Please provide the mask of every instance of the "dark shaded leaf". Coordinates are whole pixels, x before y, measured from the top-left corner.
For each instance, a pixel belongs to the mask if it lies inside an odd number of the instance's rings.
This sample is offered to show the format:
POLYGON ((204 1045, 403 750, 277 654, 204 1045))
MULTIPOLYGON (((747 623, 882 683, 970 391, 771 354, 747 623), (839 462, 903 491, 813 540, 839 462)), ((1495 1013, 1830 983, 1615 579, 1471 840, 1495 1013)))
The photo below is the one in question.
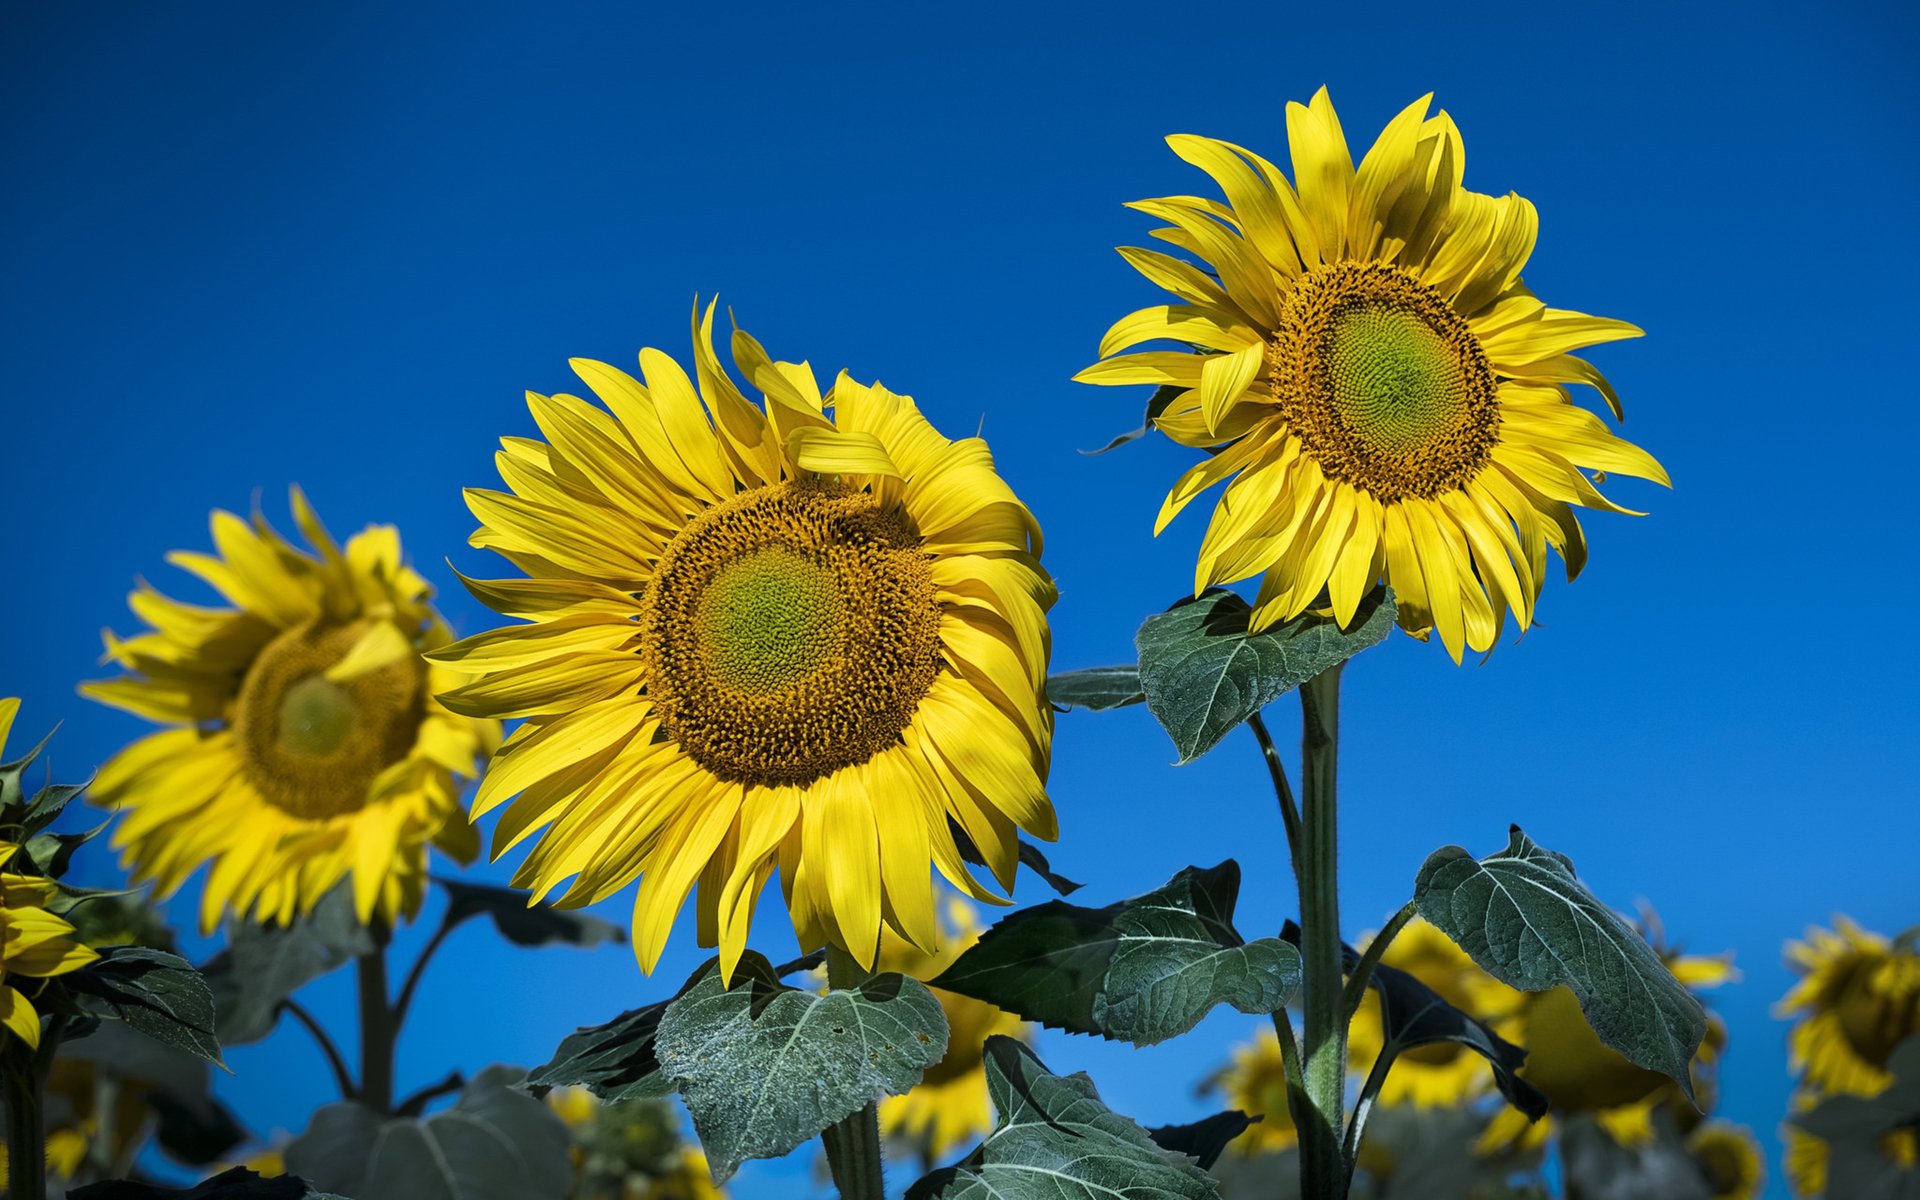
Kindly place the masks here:
POLYGON ((1229 1110, 1186 1124, 1157 1127, 1147 1130, 1149 1137, 1162 1148, 1194 1159, 1202 1170, 1211 1169, 1228 1145, 1244 1131, 1264 1118, 1235 1110, 1229 1110))
POLYGON ((1296 949, 1273 937, 1246 943, 1231 924, 1240 880, 1238 864, 1230 860, 1211 869, 1186 868, 1160 889, 1098 910, 1054 901, 1012 913, 989 930, 931 983, 1054 1027, 1147 1045, 1184 1033, 1221 1002, 1247 1013, 1268 1014, 1285 1006, 1301 976, 1296 949))
POLYGON ((1540 992, 1563 984, 1573 992, 1596 1036, 1632 1063, 1671 1076, 1692 1100, 1691 1062, 1708 1028, 1703 1006, 1669 971, 1656 953, 1626 921, 1598 901, 1577 879, 1568 858, 1540 847, 1514 825, 1507 849, 1478 862, 1461 847, 1446 847, 1431 855, 1417 876, 1414 899, 1419 913, 1449 936, 1482 967, 1509 986, 1540 992))
POLYGON ((26 854, 41 874, 49 878, 58 879, 66 874, 73 852, 99 834, 106 826, 102 824, 90 830, 76 833, 37 833, 27 840, 23 848, 26 854))
POLYGON ((1385 639, 1397 613, 1390 592, 1381 587, 1362 600, 1350 628, 1343 630, 1333 619, 1307 614, 1252 635, 1248 631, 1253 609, 1240 595, 1216 588, 1147 619, 1136 635, 1141 685, 1147 706, 1171 736, 1183 765, 1207 752, 1229 732, 1283 694, 1385 639))
POLYGON ((565 1125, 545 1104, 514 1085, 523 1078, 518 1069, 495 1066, 479 1072, 452 1107, 424 1118, 386 1117, 352 1101, 322 1107, 305 1133, 288 1145, 284 1155, 289 1171, 356 1200, 564 1200, 573 1175, 568 1155, 570 1137, 565 1125))
POLYGON ((1144 702, 1145 695, 1141 687, 1138 667, 1134 665, 1114 665, 1058 673, 1048 677, 1046 696, 1051 703, 1068 708, 1082 708, 1092 711, 1105 711, 1144 702))
POLYGON ((83 1009, 100 1017, 122 1020, 137 1031, 168 1046, 191 1052, 213 1062, 220 1062, 220 1047, 214 1033, 215 1019, 212 995, 200 974, 178 956, 140 946, 111 946, 100 949, 100 960, 61 978, 65 987, 77 997, 83 1009))
MULTIPOLYGON (((1368 984, 1379 993, 1385 1042, 1381 1055, 1389 1061, 1408 1050, 1442 1041, 1466 1046, 1488 1060, 1502 1096, 1534 1121, 1545 1115, 1550 1104, 1545 1096, 1516 1074, 1526 1060, 1526 1051, 1500 1037, 1478 1019, 1453 1006, 1413 974, 1383 964, 1376 964, 1368 984)), ((1359 957, 1348 948, 1350 970, 1359 957)))
POLYGON ((306 915, 285 926, 264 926, 236 920, 227 924, 228 949, 208 961, 202 968, 214 993, 220 1040, 227 1045, 247 1044, 263 1038, 274 1028, 282 1003, 309 982, 376 948, 370 934, 356 919, 350 890, 343 886, 334 889, 306 915))
POLYGON ((1084 456, 1097 456, 1107 453, 1123 445, 1146 436, 1150 431, 1152 424, 1185 389, 1173 386, 1158 387, 1149 400, 1142 424, 1137 428, 1118 435, 1098 449, 1078 451, 1084 456))
MULTIPOLYGON (((717 967, 717 959, 710 959, 693 973, 672 998, 623 1013, 605 1024, 580 1028, 561 1042, 550 1061, 529 1074, 524 1085, 538 1096, 557 1086, 583 1086, 603 1101, 612 1103, 635 1099, 664 1097, 675 1092, 675 1082, 662 1071, 655 1047, 660 1021, 668 1005, 691 989, 717 967)), ((776 969, 781 976, 814 967, 804 958, 776 969)))
POLYGON ((143 1096, 158 1117, 155 1139, 172 1158, 195 1166, 213 1163, 250 1137, 246 1130, 210 1090, 210 1069, 205 1059, 147 1038, 120 1021, 96 1022, 97 1028, 82 1039, 62 1041, 61 1057, 87 1062, 122 1087, 143 1096))
POLYGON ((194 1185, 177 1188, 124 1180, 104 1181, 69 1190, 66 1194, 69 1200, 347 1200, 316 1191, 300 1178, 289 1175, 265 1178, 244 1167, 234 1168, 194 1185))
POLYGON ((1828 1143, 1828 1196, 1853 1200, 1920 1200, 1920 1166, 1903 1165, 1885 1151, 1886 1135, 1905 1129, 1920 1137, 1920 1035, 1909 1037, 1895 1048, 1886 1064, 1895 1081, 1874 1097, 1835 1095, 1823 1099, 1809 1111, 1793 1116, 1789 1123, 1828 1143))
MULTIPOLYGON (((1084 885, 1053 872, 1044 853, 1022 837, 1018 842, 1018 862, 1042 878, 1057 895, 1066 896, 1080 889, 1084 885)), ((949 819, 949 827, 959 853, 966 862, 979 866, 988 866, 983 856, 967 834, 957 823, 949 819)))
POLYGON ((1016 1040, 997 1035, 985 1041, 984 1060, 988 1089, 997 1117, 997 1127, 960 1163, 931 1173, 909 1188, 906 1200, 1213 1200, 1218 1194, 1211 1179, 1184 1154, 1161 1149, 1137 1123, 1104 1107, 1086 1075, 1056 1076, 1016 1040))
POLYGON ((529 906, 529 894, 518 890, 466 882, 435 876, 435 882, 448 892, 450 903, 442 924, 450 928, 478 915, 487 915, 502 935, 518 946, 537 946, 558 943, 590 947, 606 942, 625 942, 624 930, 596 916, 539 905, 529 906))
POLYGON ((903 1094, 946 1054, 948 1029, 940 1004, 922 983, 895 974, 879 975, 854 988, 813 994, 783 985, 766 959, 749 951, 740 961, 731 989, 722 985, 716 963, 710 963, 667 1008, 658 1025, 652 1050, 683 1096, 717 1180, 725 1180, 747 1159, 781 1156, 873 1101, 877 1093, 903 1094))

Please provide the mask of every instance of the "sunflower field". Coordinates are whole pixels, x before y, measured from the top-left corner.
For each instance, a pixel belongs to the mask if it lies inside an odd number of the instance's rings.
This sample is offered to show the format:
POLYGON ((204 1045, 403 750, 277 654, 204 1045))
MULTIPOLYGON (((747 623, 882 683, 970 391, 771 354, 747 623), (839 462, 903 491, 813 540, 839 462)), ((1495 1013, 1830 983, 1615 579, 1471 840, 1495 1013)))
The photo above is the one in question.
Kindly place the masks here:
POLYGON ((1920 412, 1893 378, 1920 314, 1902 216, 1920 185, 1915 13, 1884 2, 1523 9, 1045 6, 60 5, 31 0, 0 9, 7 459, 0 632, 0 1189, 30 1200, 1920 1200, 1920 654, 1852 590, 1900 600, 1920 586, 1900 525, 1920 412))

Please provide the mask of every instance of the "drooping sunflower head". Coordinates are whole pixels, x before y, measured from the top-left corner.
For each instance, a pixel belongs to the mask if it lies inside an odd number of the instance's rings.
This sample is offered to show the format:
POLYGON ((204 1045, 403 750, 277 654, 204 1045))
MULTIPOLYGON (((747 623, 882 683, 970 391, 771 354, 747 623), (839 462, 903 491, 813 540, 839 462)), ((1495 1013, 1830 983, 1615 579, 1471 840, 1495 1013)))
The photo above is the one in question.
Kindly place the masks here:
MULTIPOLYGON (((1481 970, 1466 953, 1426 920, 1417 918, 1404 927, 1380 960, 1387 965, 1411 973, 1456 1008, 1479 1018, 1499 1035, 1517 1041, 1516 1018, 1525 996, 1481 970)), ((1379 1095, 1380 1104, 1433 1108, 1450 1107, 1487 1092, 1494 1082, 1483 1058, 1451 1041, 1406 1050, 1396 1058, 1379 1095)), ((1379 998, 1371 994, 1355 1013, 1349 1032, 1350 1067, 1363 1074, 1369 1070, 1384 1045, 1379 998)))
POLYGON ((1464 144, 1446 112, 1428 118, 1430 96, 1412 104, 1391 121, 1356 168, 1324 88, 1306 105, 1287 105, 1294 178, 1242 146, 1184 134, 1167 139, 1177 155, 1213 176, 1227 202, 1188 196, 1141 201, 1130 206, 1169 223, 1153 234, 1208 266, 1144 248, 1121 248, 1129 263, 1180 301, 1123 316, 1104 338, 1100 361, 1075 377, 1090 384, 1154 384, 1172 391, 1153 423, 1177 443, 1218 451, 1179 478, 1160 509, 1156 533, 1204 490, 1226 480, 1196 562, 1195 589, 1262 576, 1252 625, 1256 630, 1298 615, 1323 597, 1344 624, 1377 580, 1396 589, 1401 625, 1421 638, 1436 629, 1452 657, 1492 647, 1510 610, 1523 630, 1532 622, 1549 545, 1563 555, 1571 579, 1587 557, 1575 505, 1625 512, 1600 495, 1584 469, 1668 481, 1660 464, 1569 399, 1568 384, 1593 386, 1619 416, 1617 397, 1603 375, 1572 351, 1641 332, 1627 323, 1546 307, 1519 280, 1537 237, 1537 213, 1525 198, 1487 196, 1463 189, 1464 144), (1191 349, 1124 352, 1156 339, 1186 344, 1191 349))
POLYGON ((1806 1082, 1825 1091, 1867 1096, 1876 1095, 1893 1082, 1886 1065, 1894 1048, 1911 1035, 1920 1034, 1920 952, 1909 937, 1896 943, 1841 916, 1832 931, 1811 928, 1804 942, 1788 943, 1786 961, 1803 978, 1780 1003, 1779 1015, 1798 1018, 1789 1040, 1793 1070, 1804 1071, 1806 1082))
POLYGON ((694 316, 694 375, 656 349, 640 351, 641 379, 595 361, 572 363, 604 408, 570 395, 528 396, 544 441, 507 437, 496 461, 509 491, 469 490, 468 503, 483 524, 472 544, 500 552, 528 578, 468 583, 489 606, 526 622, 469 638, 431 656, 469 677, 443 701, 469 715, 526 719, 497 754, 473 804, 476 817, 516 796, 494 831, 495 856, 546 827, 515 879, 543 896, 571 878, 561 904, 591 904, 638 878, 633 941, 643 968, 655 965, 674 917, 697 882, 700 941, 719 945, 727 974, 742 952, 757 896, 776 868, 801 942, 839 945, 870 965, 884 926, 923 950, 939 945, 931 868, 980 900, 997 899, 969 874, 955 832, 973 843, 1002 887, 1011 886, 1019 829, 1050 840, 1056 827, 1045 789, 1052 719, 1043 699, 1053 584, 1039 564, 1038 525, 995 471, 984 441, 941 437, 907 398, 841 375, 824 396, 807 364, 774 361, 753 337, 735 330, 732 358, 765 402, 748 401, 713 351, 713 304, 694 316))
POLYGON ((1757 1200, 1764 1187, 1766 1175, 1764 1159, 1756 1139, 1749 1128, 1723 1121, 1713 1121, 1699 1127, 1688 1138, 1686 1144, 1690 1156, 1706 1181, 1713 1200, 1757 1200))
MULTIPOLYGON (((948 1051, 908 1093, 882 1098, 878 1114, 883 1135, 909 1144, 925 1163, 941 1159, 993 1128, 994 1117, 983 1064, 985 1039, 997 1035, 1029 1040, 1033 1028, 1020 1018, 984 1001, 934 988, 948 1023, 948 1051)), ((895 972, 924 981, 935 978, 978 940, 981 932, 977 910, 960 898, 949 898, 940 949, 931 953, 884 932, 875 970, 895 972)))
POLYGON ((106 634, 107 658, 127 673, 80 687, 85 695, 170 727, 131 744, 102 768, 92 792, 94 802, 124 813, 114 838, 138 882, 155 881, 164 893, 176 890, 200 865, 210 865, 201 908, 201 925, 209 930, 225 912, 261 920, 289 921, 350 875, 359 918, 390 923, 420 907, 430 842, 466 862, 478 849, 458 803, 461 784, 499 740, 498 722, 455 715, 434 700, 434 689, 453 680, 420 656, 452 639, 431 604, 428 584, 402 561, 399 537, 391 526, 371 526, 339 548, 296 487, 291 508, 311 551, 294 546, 257 514, 250 523, 222 510, 211 515, 216 554, 176 551, 168 560, 211 584, 233 607, 201 607, 173 601, 142 581, 128 601, 149 629, 125 640, 106 634))
POLYGON ((1270 1028, 1261 1028, 1252 1041, 1235 1047, 1230 1063, 1205 1083, 1205 1090, 1222 1095, 1228 1107, 1262 1119, 1231 1143, 1235 1151, 1249 1156, 1285 1150, 1297 1144, 1298 1136, 1289 1108, 1284 1056, 1276 1033, 1270 1028))

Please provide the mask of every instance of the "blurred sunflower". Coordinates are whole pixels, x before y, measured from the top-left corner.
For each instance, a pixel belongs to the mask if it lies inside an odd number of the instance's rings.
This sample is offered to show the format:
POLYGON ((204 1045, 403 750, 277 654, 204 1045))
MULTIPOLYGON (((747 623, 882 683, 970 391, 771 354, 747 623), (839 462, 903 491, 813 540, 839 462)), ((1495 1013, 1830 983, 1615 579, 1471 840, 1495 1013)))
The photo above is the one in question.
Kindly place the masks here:
POLYGON ((1803 978, 1781 1001, 1776 1015, 1799 1018, 1789 1038, 1791 1069, 1804 1072, 1804 1082, 1823 1091, 1869 1096, 1882 1092, 1893 1081, 1885 1066, 1892 1051, 1904 1039, 1920 1032, 1920 958, 1911 935, 1892 941, 1839 916, 1832 931, 1812 927, 1804 942, 1788 943, 1787 964, 1803 978))
MULTIPOLYGON (((1654 1112, 1665 1106, 1688 1133, 1700 1117, 1679 1086, 1664 1074, 1635 1065, 1601 1042, 1586 1020, 1573 993, 1564 987, 1523 995, 1511 1039, 1526 1049, 1528 1057, 1518 1075, 1545 1094, 1553 1107, 1548 1116, 1530 1124, 1525 1115, 1508 1106, 1495 1115, 1477 1144, 1483 1153, 1510 1147, 1537 1148, 1554 1132, 1558 1115, 1587 1114, 1621 1146, 1642 1146, 1654 1136, 1654 1112)), ((1642 917, 1642 928, 1676 979, 1697 993, 1738 977, 1727 957, 1684 956, 1665 947, 1657 919, 1650 913, 1642 917)), ((1693 1063, 1693 1084, 1704 1111, 1712 1108, 1713 1072, 1726 1041, 1725 1025, 1710 1012, 1707 1036, 1693 1063)))
MULTIPOLYGON (((1781 1127, 1785 1143, 1783 1163, 1785 1173, 1795 1197, 1823 1197, 1827 1190, 1830 1150, 1827 1142, 1790 1123, 1781 1127)), ((1906 1128, 1890 1132, 1878 1139, 1877 1148, 1885 1163, 1901 1172, 1912 1172, 1920 1167, 1920 1129, 1906 1128)), ((1802 1111, 1817 1102, 1816 1097, 1801 1093, 1795 1097, 1795 1108, 1802 1111)))
POLYGON ((1451 657, 1492 647, 1510 608, 1523 630, 1532 622, 1549 544, 1563 556, 1571 579, 1587 555, 1573 505, 1627 513, 1603 497, 1583 468, 1668 482, 1661 465, 1569 399, 1567 384, 1592 385, 1619 417, 1618 399, 1604 376, 1572 351, 1641 333, 1632 324, 1546 307, 1519 281, 1538 234, 1535 207, 1517 195, 1495 198, 1463 189, 1464 145, 1448 114, 1427 118, 1428 96, 1395 116, 1356 169, 1325 88, 1306 106, 1290 102, 1286 113, 1295 179, 1239 145, 1184 134, 1167 139, 1175 153, 1214 177, 1228 201, 1173 196, 1130 205, 1171 225, 1153 234, 1210 265, 1211 272, 1151 249, 1121 248, 1133 267, 1181 300, 1123 316, 1102 340, 1101 361, 1075 377, 1095 385, 1156 384, 1175 392, 1153 423, 1179 444, 1218 451, 1180 477, 1160 509, 1156 533, 1201 492, 1229 478, 1197 557, 1195 591, 1264 574, 1252 618, 1255 631, 1302 613, 1324 593, 1343 625, 1377 579, 1396 589, 1401 626, 1420 637, 1436 628, 1451 657), (1186 342, 1199 352, 1120 352, 1152 340, 1186 342))
POLYGON ((1748 1128, 1721 1121, 1712 1121, 1696 1129, 1687 1139, 1686 1149, 1708 1183, 1712 1200, 1758 1200, 1764 1187, 1766 1175, 1763 1157, 1756 1139, 1748 1128))
POLYGON ((1203 1084, 1202 1090, 1223 1095, 1228 1108, 1263 1118, 1230 1144, 1235 1152, 1250 1156, 1290 1149, 1297 1143, 1297 1132, 1290 1114, 1283 1052, 1275 1031, 1262 1027, 1251 1042, 1235 1047, 1231 1063, 1203 1084))
POLYGON ((703 1152, 695 1146, 684 1146, 664 1172, 647 1181, 644 1185, 629 1190, 628 1195, 633 1200, 726 1200, 726 1192, 713 1182, 710 1165, 703 1152))
POLYGON ((561 905, 593 904, 636 878, 634 951, 645 970, 656 964, 675 915, 697 881, 700 943, 719 946, 726 976, 742 954, 757 896, 777 864, 794 927, 803 946, 838 945, 870 967, 883 923, 923 950, 939 945, 930 863, 977 899, 997 899, 969 875, 952 830, 964 830, 1003 887, 1011 887, 1019 829, 1051 840, 1057 825, 1044 787, 1053 721, 1043 698, 1054 585, 1039 564, 1039 527, 997 473, 983 440, 942 438, 905 397, 840 376, 824 397, 809 366, 775 361, 744 331, 732 335, 734 363, 765 397, 764 409, 741 394, 712 350, 713 305, 694 318, 695 381, 662 351, 640 351, 641 382, 608 365, 577 359, 571 365, 612 414, 572 395, 528 396, 546 442, 507 437, 496 460, 510 492, 470 489, 467 502, 483 524, 472 544, 496 550, 530 578, 468 583, 482 602, 527 622, 467 639, 430 656, 475 678, 441 697, 450 708, 477 716, 527 718, 496 755, 473 803, 476 818, 518 794, 494 830, 495 857, 547 825, 514 880, 542 897, 573 876, 561 905))
MULTIPOLYGON (((57 890, 51 880, 3 871, 20 847, 0 840, 0 1023, 30 1049, 38 1049, 41 1033, 40 1014, 29 997, 41 988, 36 981, 65 975, 97 960, 97 953, 75 940, 73 926, 45 908, 57 890)), ((0 701, 0 750, 4 743, 18 700, 0 701)))
MULTIPOLYGON (((882 1135, 909 1143, 924 1163, 940 1159, 994 1127, 994 1116, 987 1088, 983 1058, 984 1042, 989 1036, 1002 1035, 1029 1041, 1032 1027, 1016 1016, 980 1000, 934 988, 947 1020, 949 1031, 948 1051, 908 1093, 882 1098, 878 1111, 882 1135)), ((946 907, 946 923, 939 952, 930 953, 883 932, 876 971, 895 972, 923 981, 934 978, 977 941, 981 932, 977 911, 963 900, 951 898, 946 907)))
POLYGON ((101 768, 92 792, 95 803, 125 812, 113 838, 138 883, 154 880, 163 893, 173 893, 201 864, 211 864, 201 904, 201 927, 209 932, 223 913, 283 922, 306 910, 350 874, 358 919, 388 923, 419 910, 429 841, 464 863, 477 853, 477 838, 462 817, 458 791, 499 738, 499 723, 454 715, 434 701, 433 691, 454 681, 419 656, 452 640, 430 603, 431 589, 402 559, 398 534, 392 526, 371 526, 338 549, 298 488, 291 490, 292 513, 315 553, 294 547, 257 515, 251 524, 223 510, 211 514, 216 555, 175 551, 167 560, 202 578, 236 607, 207 609, 170 600, 142 581, 128 599, 133 612, 153 628, 125 640, 106 633, 107 659, 127 669, 122 677, 81 685, 83 695, 172 727, 133 743, 101 768))
MULTIPOLYGON (((1517 1016, 1527 997, 1484 972, 1446 935, 1420 917, 1405 926, 1380 960, 1386 965, 1411 973, 1456 1008, 1479 1018, 1502 1037, 1518 1041, 1517 1016)), ((1483 1058, 1454 1042, 1443 1042, 1403 1051, 1394 1061, 1378 1096, 1382 1105, 1411 1105, 1418 1108, 1450 1107, 1490 1090, 1493 1078, 1483 1058)), ((1349 1065, 1362 1074, 1370 1070, 1384 1043, 1379 997, 1371 991, 1354 1015, 1349 1032, 1349 1065)))

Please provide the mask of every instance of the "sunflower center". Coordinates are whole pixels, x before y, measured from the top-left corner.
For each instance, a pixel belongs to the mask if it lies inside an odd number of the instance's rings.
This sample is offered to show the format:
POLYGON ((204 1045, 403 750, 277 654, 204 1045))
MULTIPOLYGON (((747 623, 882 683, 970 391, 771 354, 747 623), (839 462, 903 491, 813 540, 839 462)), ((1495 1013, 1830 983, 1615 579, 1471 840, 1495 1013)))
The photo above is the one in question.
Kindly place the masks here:
POLYGON ((266 801, 290 815, 306 820, 321 820, 357 812, 367 804, 372 783, 382 770, 405 757, 412 747, 424 709, 424 665, 413 655, 345 680, 328 679, 327 674, 374 624, 364 620, 345 624, 310 623, 284 631, 261 651, 247 672, 232 711, 231 725, 248 779, 266 801))
POLYGON ((802 785, 897 745, 939 667, 939 608, 921 540, 898 510, 884 510, 866 493, 833 482, 795 481, 747 491, 698 515, 668 545, 642 598, 638 652, 647 663, 646 689, 668 734, 707 770, 727 780, 763 785, 802 785))
POLYGON ((1438 293, 1402 270, 1374 263, 1342 263, 1314 270, 1301 280, 1284 303, 1278 332, 1268 351, 1268 370, 1278 408, 1287 425, 1330 479, 1346 482, 1388 503, 1409 497, 1430 497, 1461 487, 1481 469, 1498 439, 1499 410, 1491 365, 1467 324, 1438 293))

